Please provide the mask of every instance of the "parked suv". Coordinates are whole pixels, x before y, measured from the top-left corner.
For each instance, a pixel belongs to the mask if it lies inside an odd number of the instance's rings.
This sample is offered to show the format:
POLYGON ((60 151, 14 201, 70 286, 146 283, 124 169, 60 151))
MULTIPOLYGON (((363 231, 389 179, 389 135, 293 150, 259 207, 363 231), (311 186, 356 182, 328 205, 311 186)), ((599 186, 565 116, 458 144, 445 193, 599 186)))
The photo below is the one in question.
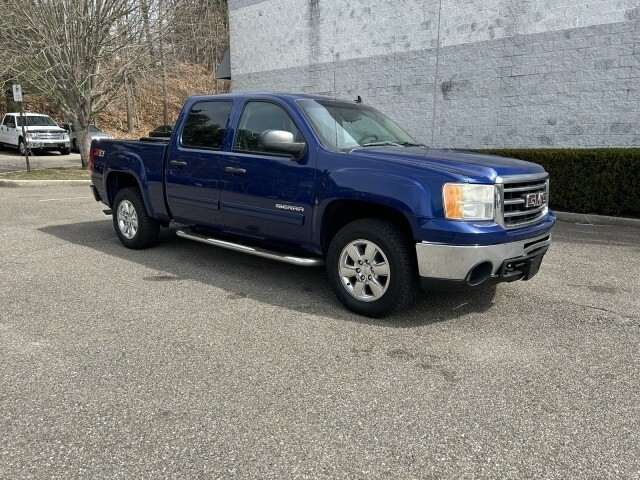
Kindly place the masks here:
POLYGON ((47 115, 31 113, 24 114, 25 126, 25 134, 26 138, 23 138, 23 133, 20 113, 7 113, 0 126, 0 144, 17 148, 21 155, 24 155, 27 147, 31 149, 52 150, 58 151, 63 155, 69 154, 71 150, 70 138, 67 132, 56 124, 56 122, 47 115))
MULTIPOLYGON (((72 123, 64 123, 60 126, 69 132, 71 142, 72 150, 75 152, 79 152, 78 142, 76 129, 72 123)), ((101 139, 112 139, 115 138, 111 135, 98 129, 95 125, 91 124, 89 127, 89 132, 92 140, 101 139)))

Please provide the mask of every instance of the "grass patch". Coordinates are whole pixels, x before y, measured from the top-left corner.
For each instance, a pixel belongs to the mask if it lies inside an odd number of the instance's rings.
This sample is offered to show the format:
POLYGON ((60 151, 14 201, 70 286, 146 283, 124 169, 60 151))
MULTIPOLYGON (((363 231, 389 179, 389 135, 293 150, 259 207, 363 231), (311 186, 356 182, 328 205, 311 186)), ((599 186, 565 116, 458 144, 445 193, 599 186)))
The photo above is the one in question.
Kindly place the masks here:
POLYGON ((91 173, 88 169, 83 170, 79 167, 73 167, 71 168, 60 168, 38 169, 32 169, 31 172, 24 171, 4 173, 0 175, 0 179, 13 180, 89 180, 91 173))

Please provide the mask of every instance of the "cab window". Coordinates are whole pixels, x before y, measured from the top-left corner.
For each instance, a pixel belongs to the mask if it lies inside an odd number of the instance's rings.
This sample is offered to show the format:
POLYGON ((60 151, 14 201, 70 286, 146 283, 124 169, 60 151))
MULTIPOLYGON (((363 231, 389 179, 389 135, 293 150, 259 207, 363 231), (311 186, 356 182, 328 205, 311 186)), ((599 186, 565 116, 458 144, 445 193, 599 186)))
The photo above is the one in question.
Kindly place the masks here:
POLYGON ((293 134, 296 141, 303 141, 298 129, 293 121, 282 107, 272 103, 266 102, 253 101, 248 103, 245 107, 239 124, 234 147, 234 151, 267 152, 259 144, 259 136, 266 130, 280 130, 287 131, 293 134))
POLYGON ((232 105, 232 101, 206 101, 196 103, 191 109, 188 115, 182 134, 181 145, 188 148, 209 149, 217 150, 221 149, 225 131, 232 105))

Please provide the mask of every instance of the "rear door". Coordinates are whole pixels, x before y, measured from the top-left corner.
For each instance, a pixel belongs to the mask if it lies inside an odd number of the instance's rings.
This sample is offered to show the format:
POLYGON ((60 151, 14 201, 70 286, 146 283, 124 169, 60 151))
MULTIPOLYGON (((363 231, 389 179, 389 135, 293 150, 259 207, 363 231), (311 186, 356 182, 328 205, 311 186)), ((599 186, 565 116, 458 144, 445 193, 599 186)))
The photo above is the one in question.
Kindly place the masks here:
POLYGON ((258 142, 259 135, 267 129, 290 131, 298 142, 305 140, 296 124, 284 106, 267 100, 251 100, 245 104, 241 114, 231 154, 225 159, 221 198, 221 206, 226 229, 230 232, 260 239, 275 240, 280 245, 303 247, 311 241, 311 219, 314 197, 315 167, 312 160, 316 156, 307 150, 301 158, 294 160, 291 155, 266 152, 258 142))
POLYGON ((178 222, 188 224, 222 228, 222 219, 220 208, 220 181, 224 154, 222 147, 230 112, 233 104, 231 100, 202 100, 194 104, 188 113, 181 134, 172 138, 167 152, 166 181, 167 202, 173 218, 178 222))

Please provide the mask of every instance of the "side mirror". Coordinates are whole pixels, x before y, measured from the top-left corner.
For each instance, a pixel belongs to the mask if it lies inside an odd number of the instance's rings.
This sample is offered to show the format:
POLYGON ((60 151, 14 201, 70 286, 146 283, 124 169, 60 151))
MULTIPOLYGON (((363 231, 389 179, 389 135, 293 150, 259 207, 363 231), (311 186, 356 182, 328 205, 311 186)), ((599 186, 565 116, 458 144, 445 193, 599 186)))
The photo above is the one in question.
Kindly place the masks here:
POLYGON ((291 154, 295 157, 299 156, 304 150, 306 146, 306 142, 295 142, 293 134, 291 132, 278 130, 266 130, 260 134, 258 143, 261 148, 268 151, 291 154))

